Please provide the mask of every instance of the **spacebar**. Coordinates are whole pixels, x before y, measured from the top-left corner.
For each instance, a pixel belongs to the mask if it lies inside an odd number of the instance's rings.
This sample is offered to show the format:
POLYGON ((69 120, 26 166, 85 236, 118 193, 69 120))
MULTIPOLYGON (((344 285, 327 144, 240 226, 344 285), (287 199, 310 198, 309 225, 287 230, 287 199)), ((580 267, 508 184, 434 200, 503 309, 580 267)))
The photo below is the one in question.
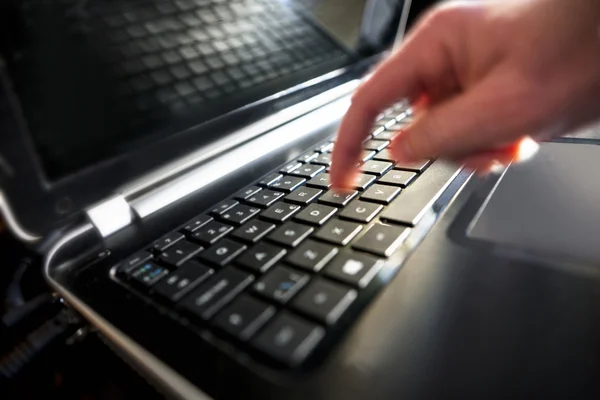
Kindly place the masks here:
POLYGON ((412 226, 416 225, 425 213, 429 210, 445 189, 457 175, 462 166, 448 164, 440 161, 436 161, 428 168, 407 189, 403 190, 399 196, 387 207, 381 217, 384 220, 412 226))

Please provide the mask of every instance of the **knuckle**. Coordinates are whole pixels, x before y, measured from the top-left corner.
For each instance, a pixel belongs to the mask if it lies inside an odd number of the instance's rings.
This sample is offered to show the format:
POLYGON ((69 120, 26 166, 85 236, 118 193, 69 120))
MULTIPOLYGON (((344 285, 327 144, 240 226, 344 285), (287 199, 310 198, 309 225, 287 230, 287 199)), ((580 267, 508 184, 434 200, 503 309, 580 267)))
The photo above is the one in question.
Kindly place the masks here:
POLYGON ((434 28, 444 27, 455 23, 461 20, 465 12, 464 6, 457 2, 452 1, 447 3, 436 6, 429 11, 428 11, 423 20, 425 25, 429 27, 436 27, 434 28))

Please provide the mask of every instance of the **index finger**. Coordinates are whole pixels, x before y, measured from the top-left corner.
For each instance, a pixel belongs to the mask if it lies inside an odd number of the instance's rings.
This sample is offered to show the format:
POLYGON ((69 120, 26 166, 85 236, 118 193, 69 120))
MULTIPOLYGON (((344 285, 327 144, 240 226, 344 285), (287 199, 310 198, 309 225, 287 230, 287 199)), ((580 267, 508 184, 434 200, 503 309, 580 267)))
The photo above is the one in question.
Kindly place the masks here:
POLYGON ((427 24, 416 29, 413 36, 377 68, 370 78, 359 87, 353 97, 352 102, 340 126, 332 157, 331 182, 334 188, 350 188, 352 175, 359 160, 362 142, 369 134, 375 118, 380 111, 403 99, 412 100, 424 92, 424 88, 429 85, 431 81, 442 79, 448 64, 446 56, 448 52, 443 49, 444 41, 435 29, 425 29, 427 24), (427 52, 422 51, 427 47, 427 52))

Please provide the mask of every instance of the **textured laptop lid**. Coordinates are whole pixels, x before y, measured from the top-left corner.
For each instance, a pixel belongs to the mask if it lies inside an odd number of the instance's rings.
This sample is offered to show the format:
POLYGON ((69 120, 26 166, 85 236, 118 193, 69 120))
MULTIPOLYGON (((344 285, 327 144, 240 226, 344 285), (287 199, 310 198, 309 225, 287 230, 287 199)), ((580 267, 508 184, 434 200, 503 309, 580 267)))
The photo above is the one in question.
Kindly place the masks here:
MULTIPOLYGON (((93 165, 220 116, 349 65, 387 48, 394 33, 403 0, 46 0, 4 1, 0 14, 2 45, 0 52, 6 63, 8 74, 26 120, 33 144, 46 177, 52 183, 93 165), (364 10, 370 10, 371 15, 386 15, 386 18, 364 19, 364 10)), ((203 132, 205 142, 214 141, 222 132, 203 132)))

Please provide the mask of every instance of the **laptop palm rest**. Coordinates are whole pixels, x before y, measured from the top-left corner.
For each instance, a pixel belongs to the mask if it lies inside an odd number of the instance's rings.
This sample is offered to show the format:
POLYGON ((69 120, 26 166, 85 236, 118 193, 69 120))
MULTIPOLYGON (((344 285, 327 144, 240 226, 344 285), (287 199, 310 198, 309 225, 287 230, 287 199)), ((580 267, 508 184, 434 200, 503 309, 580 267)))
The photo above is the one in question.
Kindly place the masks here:
POLYGON ((547 143, 542 145, 538 154, 529 162, 509 167, 470 224, 467 235, 472 238, 521 249, 586 259, 593 261, 600 261, 600 244, 597 233, 600 229, 600 146, 584 144, 547 143))

